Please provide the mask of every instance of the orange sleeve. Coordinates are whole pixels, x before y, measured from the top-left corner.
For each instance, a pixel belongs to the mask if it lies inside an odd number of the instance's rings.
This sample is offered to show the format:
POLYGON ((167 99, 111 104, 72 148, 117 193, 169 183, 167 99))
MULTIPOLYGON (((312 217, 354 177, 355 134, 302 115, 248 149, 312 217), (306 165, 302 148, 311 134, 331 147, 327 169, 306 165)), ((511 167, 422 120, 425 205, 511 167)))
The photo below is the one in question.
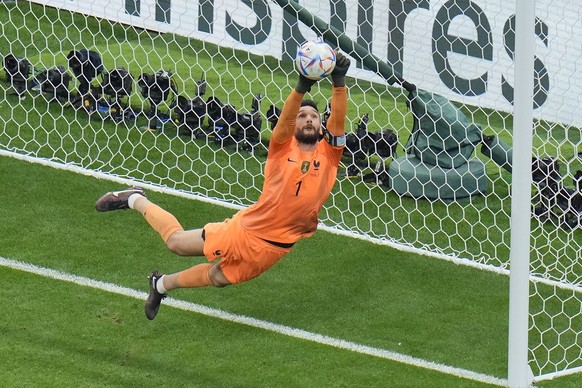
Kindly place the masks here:
POLYGON ((347 96, 347 87, 343 86, 344 87, 333 87, 331 102, 331 112, 327 122, 327 129, 332 135, 337 136, 342 136, 345 132, 345 124, 347 113, 347 105, 348 101, 347 96))
POLYGON ((297 115, 299 111, 303 95, 293 89, 283 105, 277 124, 273 130, 271 141, 274 141, 278 143, 282 143, 293 137, 295 129, 297 115))

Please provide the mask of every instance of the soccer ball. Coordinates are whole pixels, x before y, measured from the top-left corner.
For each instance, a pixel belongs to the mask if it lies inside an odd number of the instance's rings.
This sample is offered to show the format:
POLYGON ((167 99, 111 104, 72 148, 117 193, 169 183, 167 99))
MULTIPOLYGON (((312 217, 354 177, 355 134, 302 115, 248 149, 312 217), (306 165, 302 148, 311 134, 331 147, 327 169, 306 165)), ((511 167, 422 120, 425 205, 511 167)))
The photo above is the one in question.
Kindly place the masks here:
POLYGON ((318 80, 326 77, 333 71, 336 61, 336 55, 334 51, 327 43, 323 42, 308 41, 301 46, 297 54, 295 62, 296 67, 300 74, 312 80, 318 80))

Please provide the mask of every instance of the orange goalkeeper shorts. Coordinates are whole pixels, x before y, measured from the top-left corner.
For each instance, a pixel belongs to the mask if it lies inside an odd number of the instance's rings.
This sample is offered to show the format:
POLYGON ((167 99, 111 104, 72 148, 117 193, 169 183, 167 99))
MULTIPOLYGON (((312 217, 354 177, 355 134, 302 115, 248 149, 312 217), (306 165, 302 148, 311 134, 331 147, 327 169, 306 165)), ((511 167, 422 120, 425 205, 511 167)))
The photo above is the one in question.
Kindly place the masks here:
POLYGON ((240 218, 236 213, 232 218, 218 223, 209 223, 204 226, 205 235, 204 254, 210 262, 220 258, 221 268, 226 278, 233 284, 242 283, 258 276, 270 268, 285 255, 290 252, 291 248, 279 247, 249 233, 241 225, 240 218))

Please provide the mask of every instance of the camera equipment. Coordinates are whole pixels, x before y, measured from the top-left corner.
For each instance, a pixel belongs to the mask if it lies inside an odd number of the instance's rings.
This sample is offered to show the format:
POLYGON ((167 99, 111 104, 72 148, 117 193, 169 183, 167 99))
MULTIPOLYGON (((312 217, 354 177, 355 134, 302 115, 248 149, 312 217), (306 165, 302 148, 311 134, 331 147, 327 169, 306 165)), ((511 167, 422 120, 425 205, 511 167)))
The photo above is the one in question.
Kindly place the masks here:
POLYGON ((208 118, 208 124, 211 130, 213 130, 212 136, 213 136, 215 142, 220 142, 223 146, 227 144, 232 144, 236 141, 230 134, 230 126, 233 125, 236 120, 236 111, 234 107, 224 104, 216 97, 211 96, 207 99, 206 103, 208 118))
POLYGON ((71 51, 67 56, 69 66, 80 83, 79 88, 79 93, 82 95, 88 94, 90 88, 90 84, 93 79, 104 71, 100 55, 96 52, 84 48, 77 51, 71 51))
POLYGON ((196 82, 197 90, 196 96, 192 99, 182 96, 178 96, 177 105, 174 110, 175 115, 174 120, 179 129, 179 135, 192 136, 199 138, 206 136, 201 129, 201 124, 206 112, 206 103, 201 97, 206 93, 206 81, 202 79, 196 82))
POLYGON ((27 87, 27 80, 30 76, 32 71, 31 63, 25 58, 19 58, 9 53, 4 59, 4 68, 6 75, 6 80, 15 90, 18 95, 20 95, 26 91, 27 87))
POLYGON ((156 130, 161 123, 169 120, 169 116, 160 114, 159 111, 159 105, 166 101, 171 95, 175 96, 177 92, 176 86, 171 78, 173 74, 169 71, 164 70, 160 70, 153 74, 149 74, 145 73, 140 76, 138 80, 138 84, 141 88, 141 94, 150 104, 150 112, 147 114, 150 119, 148 125, 148 130, 156 130))
POLYGON ((349 158, 348 162, 347 173, 347 177, 355 177, 361 174, 360 167, 366 165, 366 156, 371 140, 368 135, 367 130, 367 124, 370 116, 366 113, 360 119, 356 126, 356 131, 353 133, 348 133, 346 136, 346 144, 343 152, 343 156, 349 158))
POLYGON ((133 83, 133 77, 125 68, 119 67, 105 74, 101 87, 102 93, 111 97, 117 100, 130 95, 132 93, 133 83))
POLYGON ((490 158, 503 168, 509 172, 512 172, 512 148, 497 136, 492 135, 490 136, 483 136, 481 149, 481 153, 486 156, 490 158))
POLYGON ((39 90, 46 95, 51 100, 55 99, 61 103, 69 102, 70 98, 69 85, 71 78, 71 76, 63 66, 56 66, 48 69, 41 70, 28 84, 29 89, 39 90))
POLYGON ((271 130, 273 130, 277 123, 280 115, 281 113, 281 109, 276 107, 275 105, 270 105, 269 109, 267 111, 266 117, 268 122, 270 123, 271 130))
POLYGON ((574 185, 576 189, 580 192, 582 192, 582 170, 578 170, 575 174, 573 180, 574 185))
POLYGON ((371 139, 368 134, 367 129, 369 118, 369 114, 365 113, 360 119, 356 126, 356 131, 353 133, 346 134, 346 146, 343 153, 345 157, 352 157, 352 163, 357 166, 361 166, 365 165, 366 158, 368 150, 370 149, 371 139))
POLYGON ((559 161, 554 157, 532 158, 532 160, 532 178, 538 190, 533 199, 534 205, 534 214, 542 219, 551 220, 555 219, 560 226, 571 228, 577 228, 582 227, 582 171, 578 171, 574 177, 573 181, 575 188, 573 189, 564 187, 560 169, 559 161))
POLYGON ((209 119, 209 126, 214 129, 214 141, 219 143, 223 146, 242 143, 241 145, 242 149, 251 150, 260 142, 260 134, 262 123, 262 118, 260 115, 259 107, 262 96, 258 94, 253 97, 251 111, 240 113, 231 105, 223 104, 217 97, 210 97, 207 101, 207 112, 209 119))
POLYGON ((393 130, 388 128, 384 128, 383 130, 369 134, 372 141, 368 150, 368 154, 371 155, 375 154, 383 158, 392 157, 397 157, 396 149, 398 142, 397 134, 393 130))
POLYGON ((104 74, 103 81, 101 85, 101 92, 103 95, 108 96, 108 100, 102 101, 98 104, 98 110, 103 113, 111 117, 117 123, 121 122, 124 118, 131 119, 135 117, 135 114, 125 105, 120 101, 125 97, 131 95, 133 87, 133 77, 124 67, 118 67, 109 72, 104 74))
POLYGON ((262 124, 262 118, 260 114, 260 102, 263 98, 261 94, 258 94, 253 97, 251 104, 251 111, 240 114, 237 115, 238 128, 241 133, 242 137, 246 142, 243 147, 251 147, 249 149, 260 143, 260 135, 262 124))
MULTIPOLYGON (((384 158, 396 156, 396 148, 398 144, 397 134, 393 130, 386 128, 381 131, 373 132, 368 132, 367 128, 369 119, 369 114, 367 113, 362 116, 357 124, 355 132, 346 135, 346 145, 343 155, 349 159, 348 172, 348 176, 357 176, 359 173, 359 167, 364 167, 368 166, 368 157, 375 155, 384 158)), ((374 171, 379 170, 377 165, 374 171)))

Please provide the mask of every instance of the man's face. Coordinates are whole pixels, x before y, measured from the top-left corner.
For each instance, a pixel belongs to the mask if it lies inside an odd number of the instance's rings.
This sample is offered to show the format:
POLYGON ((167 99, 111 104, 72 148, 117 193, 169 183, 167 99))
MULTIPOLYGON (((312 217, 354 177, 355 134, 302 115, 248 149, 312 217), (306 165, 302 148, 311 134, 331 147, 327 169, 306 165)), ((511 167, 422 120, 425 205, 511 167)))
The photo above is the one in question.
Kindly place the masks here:
POLYGON ((297 141, 307 144, 314 144, 320 139, 321 125, 321 120, 319 112, 314 108, 310 106, 302 106, 299 111, 297 116, 295 134, 297 141))

